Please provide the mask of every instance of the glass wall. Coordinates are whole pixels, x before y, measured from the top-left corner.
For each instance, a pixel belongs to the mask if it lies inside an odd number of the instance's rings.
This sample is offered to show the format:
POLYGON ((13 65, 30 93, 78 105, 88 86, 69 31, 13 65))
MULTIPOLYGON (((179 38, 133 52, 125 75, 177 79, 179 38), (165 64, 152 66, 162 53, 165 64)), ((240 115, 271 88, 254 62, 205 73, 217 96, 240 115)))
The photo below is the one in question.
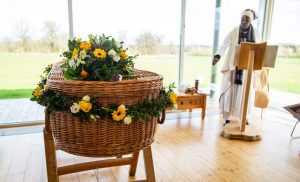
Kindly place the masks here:
POLYGON ((275 68, 270 69, 270 88, 300 94, 300 83, 299 79, 300 61, 300 40, 299 36, 300 28, 299 22, 300 18, 300 13, 299 9, 300 5, 300 1, 296 0, 275 0, 274 3, 273 16, 271 29, 270 36, 268 40, 269 44, 274 44, 279 46, 275 68))
MULTIPOLYGON (((239 26, 241 18, 241 13, 246 9, 250 9, 254 10, 257 14, 260 14, 260 0, 222 0, 221 7, 221 19, 220 24, 221 22, 220 29, 220 44, 221 44, 226 36, 234 27, 239 26)), ((257 28, 260 19, 258 17, 258 19, 252 22, 252 25, 257 28)))
POLYGON ((43 108, 39 107, 28 100, 33 90, 36 86, 45 67, 49 64, 60 60, 59 54, 65 49, 68 36, 68 26, 67 1, 55 0, 48 1, 32 0, 20 1, 22 0, 12 0, 8 1, 1 1, 0 12, 0 65, 1 70, 0 75, 0 125, 14 122, 43 120, 43 108), (27 98, 22 100, 4 100, 8 98, 27 98))
POLYGON ((84 1, 73 1, 74 27, 74 33, 75 37, 87 37, 88 34, 100 34, 111 35, 120 41, 124 41, 129 50, 129 54, 139 54, 135 68, 152 71, 164 75, 164 84, 166 85, 173 82, 177 82, 178 78, 178 54, 180 23, 181 0, 133 0, 127 1, 115 0, 107 1, 88 0, 84 1))
MULTIPOLYGON (((190 0, 187 1, 186 16, 186 32, 185 49, 184 72, 184 83, 193 86, 196 78, 200 80, 200 87, 208 88, 210 82, 211 68, 213 39, 214 33, 214 27, 215 5, 216 1, 208 1, 190 0)), ((259 0, 221 0, 221 13, 220 28, 219 45, 221 45, 225 37, 234 27, 239 25, 242 11, 249 8, 255 10, 257 13, 259 9, 259 0)), ((217 71, 217 75, 218 77, 217 82, 219 82, 221 74, 220 71, 217 71)), ((219 62, 218 67, 221 67, 222 61, 221 64, 219 62)), ((254 26, 259 22, 255 21, 254 26)))
MULTIPOLYGON (((1 4, 0 9, 0 20, 1 24, 0 33, 0 66, 2 71, 0 73, 0 90, 10 90, 12 94, 17 89, 28 89, 25 91, 28 95, 22 95, 27 97, 31 95, 31 91, 36 85, 40 78, 40 75, 43 70, 48 64, 59 61, 59 53, 64 50, 66 46, 68 27, 67 2, 62 3, 62 1, 58 0, 49 1, 31 0, 22 1, 18 0, 11 0, 1 4)), ((1 91, 0 92, 0 99, 1 97, 1 91)))
POLYGON ((214 21, 215 1, 195 0, 188 0, 186 3, 186 19, 185 44, 184 67, 183 79, 183 83, 189 86, 194 86, 195 79, 199 79, 199 85, 200 89, 207 88, 210 81, 211 59, 213 39, 214 27, 214 21))

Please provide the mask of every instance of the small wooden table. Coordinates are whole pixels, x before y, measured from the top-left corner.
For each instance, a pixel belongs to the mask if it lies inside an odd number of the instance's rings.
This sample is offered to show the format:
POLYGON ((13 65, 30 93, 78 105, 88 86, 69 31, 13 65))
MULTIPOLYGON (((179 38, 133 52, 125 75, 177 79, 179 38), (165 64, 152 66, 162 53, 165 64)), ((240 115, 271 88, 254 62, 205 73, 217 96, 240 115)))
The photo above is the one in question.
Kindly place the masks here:
POLYGON ((177 100, 178 110, 182 110, 189 109, 190 112, 193 110, 191 109, 200 108, 202 109, 201 117, 203 121, 205 117, 206 105, 206 99, 208 94, 204 93, 196 93, 192 95, 190 94, 186 94, 182 92, 178 92, 177 94, 178 94, 177 100))

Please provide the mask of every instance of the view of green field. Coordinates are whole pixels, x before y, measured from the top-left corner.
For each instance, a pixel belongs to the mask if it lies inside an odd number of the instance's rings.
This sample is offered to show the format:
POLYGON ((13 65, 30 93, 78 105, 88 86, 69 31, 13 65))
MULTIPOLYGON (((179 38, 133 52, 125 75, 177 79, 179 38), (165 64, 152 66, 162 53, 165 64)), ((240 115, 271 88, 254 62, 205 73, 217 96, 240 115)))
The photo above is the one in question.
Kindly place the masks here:
MULTIPOLYGON (((0 77, 0 98, 15 98, 30 97, 32 92, 40 78, 40 75, 46 66, 49 64, 57 62, 61 60, 59 53, 44 54, 8 53, 0 53, 0 64, 1 68, 0 77)), ((300 62, 300 58, 277 58, 275 68, 270 70, 270 88, 300 94, 299 78, 300 62)), ((179 59, 177 55, 155 55, 153 56, 139 56, 134 63, 136 63, 135 68, 156 72, 164 76, 164 85, 174 82, 177 84, 178 76, 178 61, 179 59)), ((184 73, 183 80, 185 84, 193 85, 196 78, 200 79, 200 87, 204 88, 209 86, 211 67, 211 58, 208 56, 194 56, 186 55, 184 62, 184 73)), ((217 82, 219 82, 222 74, 218 71, 217 82)), ((217 67, 221 67, 222 60, 217 67)))

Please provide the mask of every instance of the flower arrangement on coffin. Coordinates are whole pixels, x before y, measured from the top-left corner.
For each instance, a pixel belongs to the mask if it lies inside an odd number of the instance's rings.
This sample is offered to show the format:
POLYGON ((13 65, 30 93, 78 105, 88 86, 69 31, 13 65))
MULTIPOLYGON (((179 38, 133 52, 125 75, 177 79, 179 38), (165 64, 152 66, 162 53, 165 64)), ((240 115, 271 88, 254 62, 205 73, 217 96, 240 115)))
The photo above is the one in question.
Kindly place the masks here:
POLYGON ((123 48, 123 42, 117 42, 114 38, 108 37, 103 34, 100 36, 89 35, 89 40, 83 42, 81 38, 76 38, 69 40, 68 45, 69 50, 64 52, 63 54, 65 62, 62 66, 64 71, 64 75, 65 79, 95 80, 100 81, 120 81, 123 77, 130 78, 133 74, 134 63, 133 60, 138 56, 128 56, 126 52, 128 50, 123 48))
MULTIPOLYGON (((72 96, 66 96, 56 90, 51 90, 47 84, 47 77, 53 65, 48 65, 43 73, 41 80, 38 84, 37 88, 33 91, 31 100, 35 101, 39 104, 46 107, 50 112, 61 111, 69 111, 75 116, 79 116, 83 122, 88 120, 95 121, 100 118, 105 117, 111 117, 112 121, 121 123, 130 124, 133 120, 142 121, 146 121, 153 117, 158 117, 164 109, 169 108, 176 107, 177 94, 173 92, 174 84, 172 84, 167 88, 162 90, 157 98, 151 99, 147 98, 133 105, 117 104, 112 104, 108 106, 104 106, 96 100, 98 92, 92 95, 85 95, 80 97, 72 96)), ((84 80, 113 81, 121 81, 122 78, 129 79, 134 75, 133 67, 134 65, 133 60, 137 56, 128 56, 123 48, 123 42, 119 43, 112 38, 103 36, 94 36, 90 35, 88 41, 81 41, 81 39, 77 39, 69 40, 69 50, 63 53, 64 58, 64 62, 62 65, 65 79, 84 80)))

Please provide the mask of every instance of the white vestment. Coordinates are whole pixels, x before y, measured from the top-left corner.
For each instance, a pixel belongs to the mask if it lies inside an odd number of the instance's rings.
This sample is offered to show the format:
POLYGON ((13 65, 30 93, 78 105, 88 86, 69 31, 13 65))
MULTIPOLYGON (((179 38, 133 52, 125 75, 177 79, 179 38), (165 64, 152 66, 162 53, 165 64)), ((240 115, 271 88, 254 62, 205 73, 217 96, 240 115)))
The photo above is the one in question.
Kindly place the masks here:
MULTIPOLYGON (((219 103, 219 107, 223 114, 227 113, 235 117, 240 118, 241 111, 242 105, 243 94, 245 87, 245 81, 247 73, 246 71, 243 71, 243 80, 241 85, 234 84, 234 80, 236 67, 234 64, 234 58, 235 48, 238 44, 239 36, 239 26, 231 31, 227 36, 224 41, 222 45, 216 53, 222 57, 225 53, 227 51, 226 57, 225 58, 224 63, 221 69, 221 73, 223 74, 221 85, 219 103)), ((260 41, 259 34, 257 30, 254 28, 254 35, 256 43, 260 41)))

